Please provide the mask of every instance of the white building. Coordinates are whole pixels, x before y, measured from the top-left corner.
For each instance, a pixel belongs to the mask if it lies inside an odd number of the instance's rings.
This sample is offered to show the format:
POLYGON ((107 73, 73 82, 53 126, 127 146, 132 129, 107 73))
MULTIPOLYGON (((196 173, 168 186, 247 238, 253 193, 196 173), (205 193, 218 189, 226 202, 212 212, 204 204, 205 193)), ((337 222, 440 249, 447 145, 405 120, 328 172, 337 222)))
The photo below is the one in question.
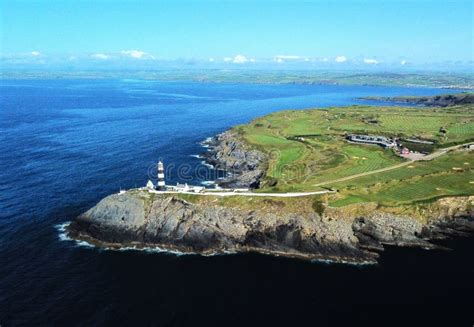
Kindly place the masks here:
POLYGON ((150 180, 149 179, 146 185, 146 188, 150 190, 153 190, 155 187, 152 181, 150 180))
POLYGON ((201 186, 196 186, 188 185, 187 183, 183 184, 177 183, 176 186, 167 186, 167 190, 178 192, 191 192, 198 193, 203 192, 205 188, 201 186))
POLYGON ((396 146, 396 142, 395 142, 391 139, 383 136, 363 135, 362 135, 351 134, 346 136, 346 139, 352 142, 358 143, 369 144, 373 144, 383 146, 381 147, 391 148, 396 146))

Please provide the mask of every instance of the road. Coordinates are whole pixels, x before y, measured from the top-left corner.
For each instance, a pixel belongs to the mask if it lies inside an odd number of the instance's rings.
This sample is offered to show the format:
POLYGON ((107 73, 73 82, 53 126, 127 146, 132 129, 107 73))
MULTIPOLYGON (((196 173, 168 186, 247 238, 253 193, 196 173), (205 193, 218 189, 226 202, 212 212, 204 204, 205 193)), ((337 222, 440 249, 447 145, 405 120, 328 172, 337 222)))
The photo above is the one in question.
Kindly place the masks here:
POLYGON ((388 171, 410 165, 417 161, 427 161, 432 160, 446 154, 450 151, 460 148, 468 144, 471 144, 472 142, 462 144, 442 149, 440 149, 433 153, 425 156, 419 159, 407 161, 402 163, 380 169, 358 174, 353 175, 346 177, 315 184, 312 186, 317 186, 317 187, 325 185, 343 182, 361 177, 388 171))
POLYGON ((219 196, 223 197, 228 196, 241 196, 264 197, 301 197, 313 195, 318 195, 330 193, 335 193, 336 191, 325 190, 321 191, 307 192, 280 193, 266 193, 244 192, 223 191, 221 192, 214 191, 208 192, 191 192, 167 191, 163 191, 149 190, 150 193, 159 194, 186 194, 207 196, 211 195, 212 196, 219 196))

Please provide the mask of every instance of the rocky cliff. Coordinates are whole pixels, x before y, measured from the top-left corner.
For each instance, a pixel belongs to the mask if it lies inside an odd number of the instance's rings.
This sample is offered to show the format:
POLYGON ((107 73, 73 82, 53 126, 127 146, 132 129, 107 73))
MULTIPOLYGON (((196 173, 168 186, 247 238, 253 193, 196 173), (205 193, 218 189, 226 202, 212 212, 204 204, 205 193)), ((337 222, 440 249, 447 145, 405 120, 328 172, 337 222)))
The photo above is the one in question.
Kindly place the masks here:
POLYGON ((91 209, 80 216, 69 226, 68 231, 71 237, 104 246, 115 247, 133 246, 142 247, 157 247, 195 253, 210 254, 228 252, 245 252, 252 251, 308 259, 322 259, 351 262, 375 262, 384 244, 432 247, 428 240, 441 237, 450 230, 466 232, 474 230, 473 207, 474 197, 463 197, 439 200, 434 203, 411 210, 404 208, 396 211, 379 209, 373 204, 362 204, 339 208, 328 208, 315 197, 276 200, 269 198, 238 197, 222 198, 211 196, 160 195, 134 189, 125 193, 108 196, 91 209), (430 220, 419 219, 423 216, 430 220))
POLYGON ((224 180, 220 181, 219 185, 224 187, 239 188, 259 188, 260 184, 260 180, 264 177, 266 169, 267 157, 261 152, 254 149, 248 149, 245 143, 240 138, 238 134, 232 131, 227 131, 216 136, 205 142, 208 147, 208 151, 203 154, 207 162, 217 168, 226 172, 227 176, 224 180))

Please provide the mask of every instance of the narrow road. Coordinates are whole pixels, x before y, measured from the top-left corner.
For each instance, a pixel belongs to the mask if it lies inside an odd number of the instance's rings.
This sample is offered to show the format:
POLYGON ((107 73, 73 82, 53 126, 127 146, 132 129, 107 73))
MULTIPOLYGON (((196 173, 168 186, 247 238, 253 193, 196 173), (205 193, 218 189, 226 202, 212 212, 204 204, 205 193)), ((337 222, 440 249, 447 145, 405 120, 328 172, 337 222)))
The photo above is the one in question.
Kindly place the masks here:
POLYGON ((399 164, 384 168, 363 173, 353 175, 346 177, 328 181, 312 185, 314 186, 320 186, 337 183, 343 182, 361 177, 388 171, 410 165, 418 161, 427 161, 432 160, 446 154, 447 153, 452 150, 458 149, 468 144, 473 143, 471 142, 463 144, 457 145, 446 148, 441 149, 431 154, 425 156, 419 159, 407 161, 399 164))
POLYGON ((226 191, 220 192, 213 191, 209 192, 199 192, 201 193, 193 192, 165 191, 147 190, 151 193, 158 194, 186 194, 207 196, 211 195, 212 196, 219 196, 223 197, 228 196, 241 196, 264 197, 300 197, 312 195, 318 195, 330 193, 335 193, 336 191, 325 190, 321 191, 307 192, 281 193, 265 193, 243 192, 226 191))

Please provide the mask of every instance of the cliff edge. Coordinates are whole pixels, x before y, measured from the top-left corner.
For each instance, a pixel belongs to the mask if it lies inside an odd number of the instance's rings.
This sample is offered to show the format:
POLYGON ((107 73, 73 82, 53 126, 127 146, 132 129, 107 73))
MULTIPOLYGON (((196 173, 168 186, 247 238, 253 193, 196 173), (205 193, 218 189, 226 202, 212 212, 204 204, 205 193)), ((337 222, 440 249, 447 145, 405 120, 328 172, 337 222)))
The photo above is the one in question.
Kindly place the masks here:
POLYGON ((189 253, 209 254, 251 251, 314 260, 325 260, 360 263, 375 262, 384 245, 433 247, 429 240, 444 237, 446 233, 474 231, 473 207, 474 197, 445 198, 412 210, 379 209, 375 204, 360 204, 339 208, 329 208, 315 196, 296 199, 244 198, 238 196, 224 199, 212 196, 156 194, 141 190, 133 190, 122 194, 110 195, 75 220, 67 229, 71 237, 102 246, 113 247, 157 247, 189 253), (421 215, 430 218, 426 221, 420 220, 421 215))

